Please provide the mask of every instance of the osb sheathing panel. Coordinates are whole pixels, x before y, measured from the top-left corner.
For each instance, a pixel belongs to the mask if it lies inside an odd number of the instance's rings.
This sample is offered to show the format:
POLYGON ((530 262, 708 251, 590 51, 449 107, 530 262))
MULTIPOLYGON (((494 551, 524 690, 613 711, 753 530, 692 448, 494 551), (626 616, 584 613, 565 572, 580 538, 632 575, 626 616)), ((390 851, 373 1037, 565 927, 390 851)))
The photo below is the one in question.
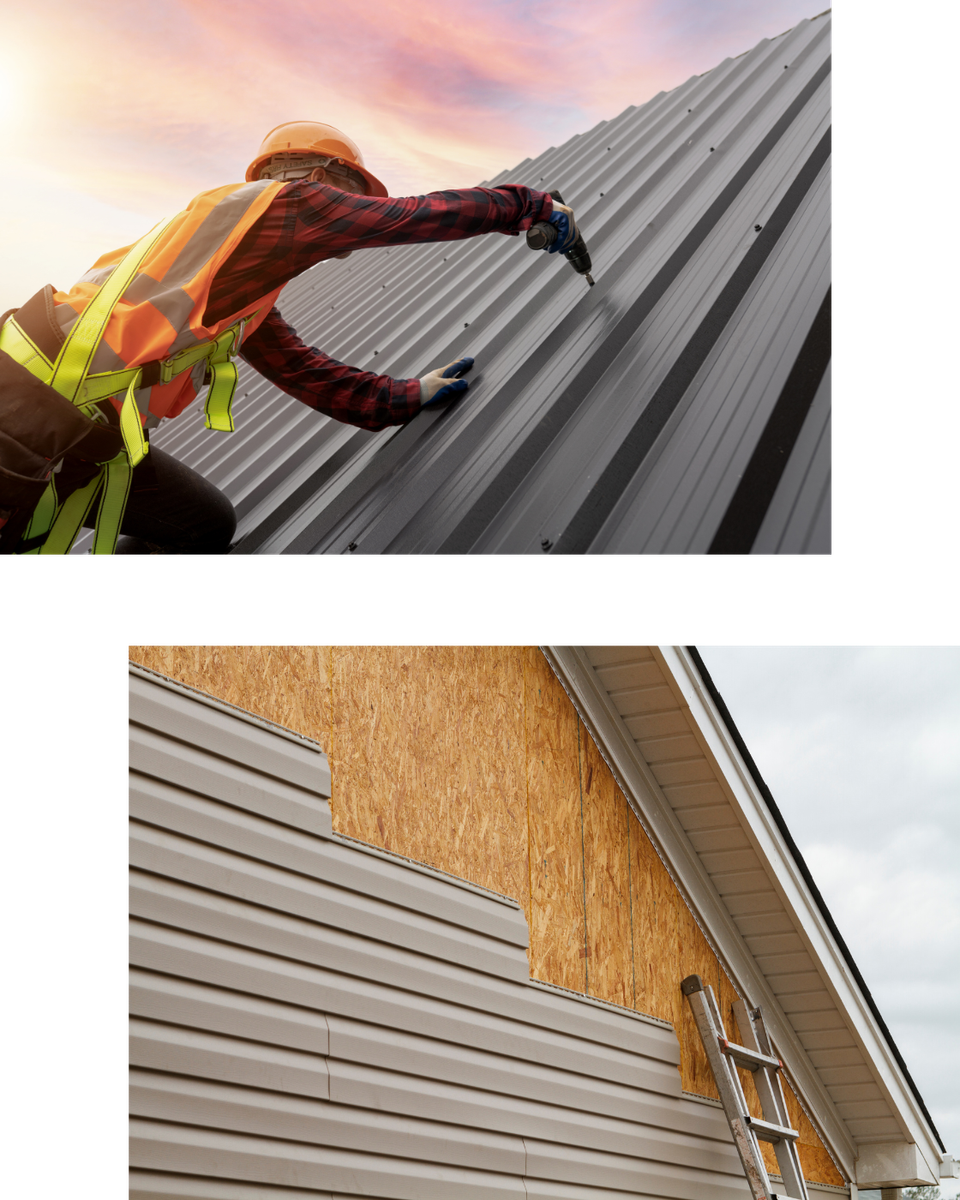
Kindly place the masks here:
POLYGON ((331 723, 331 647, 304 646, 292 647, 255 646, 227 647, 134 646, 130 648, 130 660, 201 690, 318 741, 328 751, 331 723))
POLYGON ((529 912, 529 890, 526 763, 522 651, 515 648, 432 648, 363 647, 334 649, 334 714, 330 753, 333 781, 332 811, 335 829, 430 864, 513 897, 529 912))
MULTIPOLYGON (((729 1033, 738 1037, 730 1010, 735 991, 544 657, 533 648, 252 647, 132 647, 130 659, 315 739, 328 751, 332 776, 332 815, 335 829, 435 866, 517 898, 527 912, 532 976, 670 1020, 680 1040, 682 1087, 709 1097, 717 1094, 694 1022, 678 988, 681 978, 695 972, 714 987, 729 1033)), ((633 696, 637 733, 645 739, 669 738, 683 732, 677 723, 673 695, 655 676, 633 696)), ((789 1088, 786 1103, 800 1135, 799 1154, 808 1180, 840 1185, 843 1181, 789 1088)), ((683 790, 687 801, 714 803, 723 794, 703 766, 681 759, 662 763, 656 773, 668 790, 683 790)), ((743 1074, 751 1111, 760 1112, 751 1076, 743 1074)))
POLYGON ((586 975, 579 730, 579 719, 561 685, 540 650, 528 647, 523 654, 526 732, 526 757, 530 860, 530 969, 532 977, 585 993, 586 975))
POLYGON ((630 872, 626 802, 593 741, 581 725, 581 770, 583 817, 583 847, 586 900, 587 982, 589 995, 625 1006, 633 1006, 633 973, 630 912, 630 872))
POLYGON ((630 811, 628 822, 630 853, 630 876, 632 900, 633 950, 635 985, 635 1009, 668 1021, 679 1031, 682 1021, 682 998, 678 975, 679 937, 678 926, 681 898, 659 856, 634 814, 630 811))

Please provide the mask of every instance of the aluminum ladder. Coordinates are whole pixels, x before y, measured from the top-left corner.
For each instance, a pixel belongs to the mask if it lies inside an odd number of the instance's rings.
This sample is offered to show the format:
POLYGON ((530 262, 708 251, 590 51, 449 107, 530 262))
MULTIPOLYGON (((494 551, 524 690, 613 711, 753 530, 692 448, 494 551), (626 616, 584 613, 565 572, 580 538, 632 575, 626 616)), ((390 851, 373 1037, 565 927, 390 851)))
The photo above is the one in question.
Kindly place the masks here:
POLYGON ((690 975, 682 981, 681 988, 690 1004, 724 1109, 754 1200, 771 1200, 778 1195, 772 1190, 759 1145, 761 1140, 772 1144, 785 1188, 785 1195, 793 1200, 809 1200, 796 1147, 799 1132, 791 1128, 779 1076, 783 1063, 773 1054, 764 1026, 760 1008, 750 1009, 740 999, 732 1007, 746 1047, 737 1045, 727 1039, 712 987, 704 984, 699 975, 690 975), (750 1115, 736 1066, 742 1066, 753 1073, 764 1119, 758 1119, 750 1115))

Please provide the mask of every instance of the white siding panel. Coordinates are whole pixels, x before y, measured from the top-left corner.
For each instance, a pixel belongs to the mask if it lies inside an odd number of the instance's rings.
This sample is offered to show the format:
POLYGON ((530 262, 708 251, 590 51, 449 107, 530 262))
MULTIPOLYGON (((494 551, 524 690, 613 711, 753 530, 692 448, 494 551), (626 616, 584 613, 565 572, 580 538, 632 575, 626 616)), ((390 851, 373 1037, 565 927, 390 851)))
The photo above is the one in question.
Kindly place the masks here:
POLYGON ((329 1094, 327 1057, 301 1052, 133 1018, 130 1031, 130 1065, 155 1071, 175 1073, 327 1100, 329 1094))
MULTIPOLYGON (((136 760, 156 774, 132 773, 131 999, 131 1194, 145 1200, 284 1200, 295 1195, 420 1200, 562 1194, 639 1197, 743 1196, 746 1188, 722 1113, 681 1096, 676 1035, 666 1024, 529 981, 526 965, 527 928, 517 904, 441 874, 311 827, 310 809, 283 803, 287 781, 257 775, 254 754, 240 770, 224 754, 197 791, 195 746, 142 724, 135 728, 136 760)), ((217 711, 225 747, 249 722, 217 711)))
POLYGON ((511 1195, 521 1200, 525 1195, 521 1177, 372 1154, 224 1132, 170 1123, 162 1124, 136 1119, 131 1122, 131 1167, 232 1178, 253 1182, 381 1197, 385 1200, 450 1200, 454 1195, 469 1200, 500 1200, 511 1195))
MULTIPOLYGON (((133 1170, 130 1175, 130 1200, 221 1200, 305 1200, 304 1191, 231 1181, 185 1176, 174 1176, 149 1171, 133 1170)), ((335 1200, 329 1192, 310 1191, 310 1200, 335 1200)))

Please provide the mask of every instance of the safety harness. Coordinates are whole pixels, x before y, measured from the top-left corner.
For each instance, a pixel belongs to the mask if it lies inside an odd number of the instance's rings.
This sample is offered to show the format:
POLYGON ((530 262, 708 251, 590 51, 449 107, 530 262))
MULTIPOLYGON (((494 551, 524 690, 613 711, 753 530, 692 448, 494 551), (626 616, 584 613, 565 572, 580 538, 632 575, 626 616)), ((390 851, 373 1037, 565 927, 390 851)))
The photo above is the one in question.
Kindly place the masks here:
POLYGON ((120 370, 88 374, 110 316, 148 254, 176 217, 155 227, 127 253, 77 319, 55 359, 51 361, 18 324, 13 314, 0 327, 0 349, 88 416, 102 420, 99 403, 122 395, 118 425, 125 449, 100 465, 93 478, 78 488, 60 487, 54 470, 24 532, 19 554, 68 554, 99 494, 100 500, 94 527, 93 554, 113 554, 130 490, 132 470, 145 456, 149 449, 135 395, 138 389, 169 382, 206 359, 210 384, 205 405, 205 427, 225 432, 233 432, 232 402, 237 382, 237 368, 232 359, 238 353, 248 315, 208 342, 202 342, 163 359, 120 370))

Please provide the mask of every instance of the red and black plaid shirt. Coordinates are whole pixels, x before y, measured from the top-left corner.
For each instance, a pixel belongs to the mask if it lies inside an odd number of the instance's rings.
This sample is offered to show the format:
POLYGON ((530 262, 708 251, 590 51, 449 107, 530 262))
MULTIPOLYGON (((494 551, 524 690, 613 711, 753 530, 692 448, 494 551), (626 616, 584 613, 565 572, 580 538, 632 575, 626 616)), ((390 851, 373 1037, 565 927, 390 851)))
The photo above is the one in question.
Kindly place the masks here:
MULTIPOLYGON (((349 250, 466 238, 490 232, 517 234, 553 213, 550 195, 517 185, 439 192, 404 199, 358 196, 325 184, 291 181, 278 194, 266 213, 253 225, 214 279, 204 318, 211 325, 284 284, 318 262, 349 250)), ((409 421, 420 409, 419 379, 395 379, 350 367, 305 344, 274 307, 261 325, 243 341, 242 355, 254 368, 282 390, 335 419, 372 430, 409 421)))

